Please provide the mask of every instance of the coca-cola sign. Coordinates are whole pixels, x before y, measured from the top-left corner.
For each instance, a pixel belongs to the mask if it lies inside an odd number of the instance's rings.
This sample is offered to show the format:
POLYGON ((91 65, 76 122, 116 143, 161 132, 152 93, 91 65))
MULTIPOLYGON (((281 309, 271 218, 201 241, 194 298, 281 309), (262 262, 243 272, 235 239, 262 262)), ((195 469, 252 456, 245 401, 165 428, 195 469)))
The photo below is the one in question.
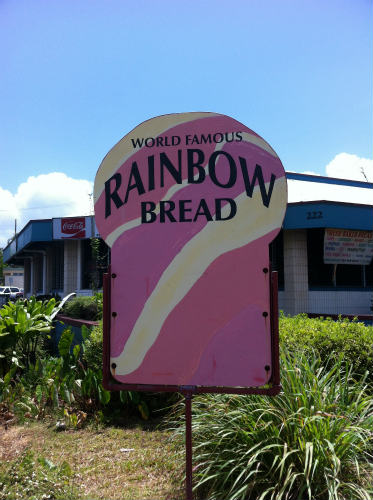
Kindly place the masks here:
POLYGON ((81 218, 75 218, 71 219, 71 218, 67 219, 63 218, 61 220, 61 228, 62 238, 85 238, 86 234, 85 227, 85 218, 83 217, 81 218))
POLYGON ((53 239, 83 239, 92 237, 92 232, 91 225, 92 227, 91 217, 71 217, 67 218, 63 218, 53 219, 53 239))

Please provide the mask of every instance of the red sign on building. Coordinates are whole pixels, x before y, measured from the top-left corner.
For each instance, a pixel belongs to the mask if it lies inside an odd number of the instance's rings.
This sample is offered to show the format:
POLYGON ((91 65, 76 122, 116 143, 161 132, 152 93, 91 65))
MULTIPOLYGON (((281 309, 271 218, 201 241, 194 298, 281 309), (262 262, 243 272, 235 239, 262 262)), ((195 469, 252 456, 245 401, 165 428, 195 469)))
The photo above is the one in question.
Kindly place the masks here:
POLYGON ((61 218, 61 238, 86 238, 86 231, 85 216, 80 218, 61 218))
POLYGON ((83 239, 92 237, 92 226, 91 217, 86 217, 73 217, 57 218, 53 219, 53 239, 83 239))

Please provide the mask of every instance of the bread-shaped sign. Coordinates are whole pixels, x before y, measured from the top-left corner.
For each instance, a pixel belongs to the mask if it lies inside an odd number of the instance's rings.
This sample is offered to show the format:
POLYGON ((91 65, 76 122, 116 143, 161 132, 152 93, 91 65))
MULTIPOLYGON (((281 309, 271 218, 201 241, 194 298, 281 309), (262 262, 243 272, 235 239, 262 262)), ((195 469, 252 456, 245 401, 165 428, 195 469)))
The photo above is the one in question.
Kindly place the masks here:
POLYGON ((134 384, 257 387, 267 384, 271 376, 271 333, 269 317, 266 313, 270 311, 269 274, 262 271, 269 268, 269 245, 281 228, 287 201, 287 187, 284 169, 275 151, 258 134, 226 115, 204 112, 162 115, 142 123, 120 141, 105 157, 98 170, 94 184, 95 217, 99 232, 111 249, 111 278, 110 370, 116 380, 125 384, 134 384))

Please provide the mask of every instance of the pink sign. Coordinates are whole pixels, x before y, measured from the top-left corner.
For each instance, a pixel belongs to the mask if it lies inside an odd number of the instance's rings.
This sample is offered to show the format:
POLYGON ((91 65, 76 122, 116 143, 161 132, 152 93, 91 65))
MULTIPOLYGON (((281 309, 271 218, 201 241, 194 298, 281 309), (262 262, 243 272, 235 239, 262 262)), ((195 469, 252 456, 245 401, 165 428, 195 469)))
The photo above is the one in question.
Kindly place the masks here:
POLYGON ((190 385, 203 386, 262 387, 270 381, 272 369, 270 303, 269 245, 281 228, 287 201, 287 187, 284 169, 276 153, 259 135, 230 117, 213 113, 186 113, 161 116, 142 123, 120 141, 105 157, 96 175, 94 190, 96 224, 101 235, 111 248, 111 291, 110 364, 112 376, 119 382, 127 384, 190 385))

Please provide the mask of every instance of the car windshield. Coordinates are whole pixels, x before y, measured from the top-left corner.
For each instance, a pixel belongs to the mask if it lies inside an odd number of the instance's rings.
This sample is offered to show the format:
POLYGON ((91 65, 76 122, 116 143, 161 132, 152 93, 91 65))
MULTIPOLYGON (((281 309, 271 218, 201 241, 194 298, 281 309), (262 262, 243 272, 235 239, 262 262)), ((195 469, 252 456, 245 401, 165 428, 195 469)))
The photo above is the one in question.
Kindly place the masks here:
POLYGON ((5 287, 0 287, 0 293, 3 293, 5 289, 5 287))
POLYGON ((12 287, 10 288, 11 292, 18 292, 19 290, 20 289, 16 287, 12 287))

